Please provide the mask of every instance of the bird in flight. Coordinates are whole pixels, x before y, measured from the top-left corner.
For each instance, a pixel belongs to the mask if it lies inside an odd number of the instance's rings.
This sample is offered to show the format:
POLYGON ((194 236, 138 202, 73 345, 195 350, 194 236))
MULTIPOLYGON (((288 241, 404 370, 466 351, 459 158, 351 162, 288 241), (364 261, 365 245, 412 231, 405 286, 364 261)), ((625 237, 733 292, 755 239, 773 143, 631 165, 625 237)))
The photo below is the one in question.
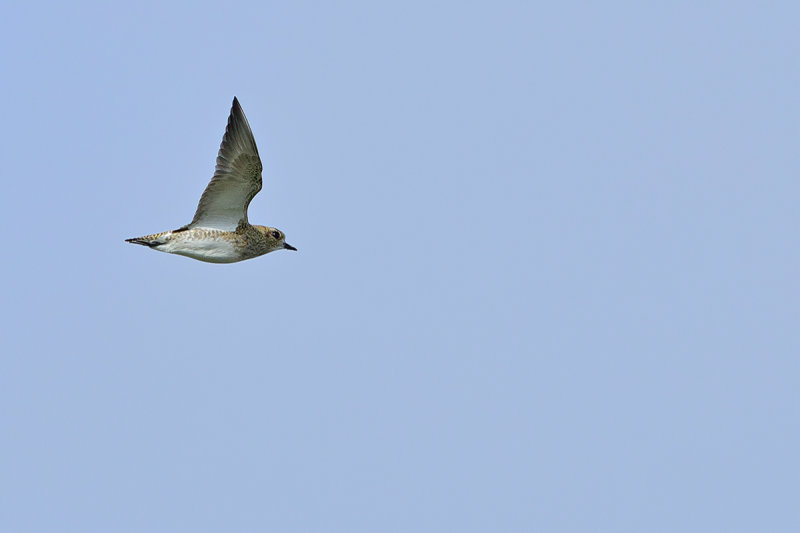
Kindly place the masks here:
POLYGON ((125 242, 144 245, 158 251, 181 255, 202 261, 214 263, 231 263, 253 258, 280 249, 297 250, 286 242, 284 233, 276 228, 249 224, 247 213, 248 205, 262 187, 262 165, 251 129, 238 99, 234 97, 231 111, 217 158, 215 172, 202 195, 193 219, 190 223, 175 230, 129 239, 125 242))

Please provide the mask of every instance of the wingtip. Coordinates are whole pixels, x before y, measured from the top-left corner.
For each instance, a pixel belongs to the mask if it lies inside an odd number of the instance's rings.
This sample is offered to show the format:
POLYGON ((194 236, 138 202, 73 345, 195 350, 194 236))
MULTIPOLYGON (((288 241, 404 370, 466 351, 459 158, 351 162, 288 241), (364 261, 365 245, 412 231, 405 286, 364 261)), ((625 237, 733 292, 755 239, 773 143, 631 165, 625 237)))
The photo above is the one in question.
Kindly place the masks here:
POLYGON ((244 117, 244 111, 237 97, 234 96, 231 109, 231 116, 237 116, 244 117))

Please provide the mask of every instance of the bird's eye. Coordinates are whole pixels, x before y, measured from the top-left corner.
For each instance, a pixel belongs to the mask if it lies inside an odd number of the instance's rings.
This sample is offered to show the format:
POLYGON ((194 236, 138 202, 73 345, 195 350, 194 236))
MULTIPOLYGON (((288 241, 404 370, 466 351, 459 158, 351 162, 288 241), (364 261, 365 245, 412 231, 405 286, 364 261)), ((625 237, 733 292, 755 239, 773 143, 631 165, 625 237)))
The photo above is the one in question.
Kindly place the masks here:
POLYGON ((272 231, 271 234, 275 239, 280 239, 280 233, 277 231, 272 231))

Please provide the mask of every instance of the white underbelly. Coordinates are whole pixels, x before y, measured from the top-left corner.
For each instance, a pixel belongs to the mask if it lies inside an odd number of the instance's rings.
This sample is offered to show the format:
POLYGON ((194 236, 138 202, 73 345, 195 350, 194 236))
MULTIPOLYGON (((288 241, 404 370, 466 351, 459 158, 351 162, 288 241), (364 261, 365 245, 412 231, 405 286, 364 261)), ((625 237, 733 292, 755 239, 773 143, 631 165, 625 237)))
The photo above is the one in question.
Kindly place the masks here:
POLYGON ((218 237, 212 237, 200 239, 174 239, 156 248, 160 251, 186 256, 197 260, 214 263, 229 263, 239 261, 244 259, 230 240, 218 237))

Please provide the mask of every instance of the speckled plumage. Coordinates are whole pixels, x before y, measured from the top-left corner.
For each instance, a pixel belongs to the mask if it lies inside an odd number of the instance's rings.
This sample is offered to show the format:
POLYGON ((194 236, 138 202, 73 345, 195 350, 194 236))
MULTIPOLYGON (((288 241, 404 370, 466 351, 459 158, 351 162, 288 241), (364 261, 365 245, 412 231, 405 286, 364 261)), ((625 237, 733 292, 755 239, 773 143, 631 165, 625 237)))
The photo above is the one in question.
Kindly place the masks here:
POLYGON ((276 228, 248 224, 247 209, 251 200, 262 188, 262 165, 251 129, 238 100, 234 97, 226 131, 220 147, 214 175, 202 195, 192 223, 175 230, 125 240, 131 243, 145 245, 159 251, 181 255, 202 261, 216 263, 230 263, 253 258, 278 249, 297 250, 285 242, 285 234, 276 228))

